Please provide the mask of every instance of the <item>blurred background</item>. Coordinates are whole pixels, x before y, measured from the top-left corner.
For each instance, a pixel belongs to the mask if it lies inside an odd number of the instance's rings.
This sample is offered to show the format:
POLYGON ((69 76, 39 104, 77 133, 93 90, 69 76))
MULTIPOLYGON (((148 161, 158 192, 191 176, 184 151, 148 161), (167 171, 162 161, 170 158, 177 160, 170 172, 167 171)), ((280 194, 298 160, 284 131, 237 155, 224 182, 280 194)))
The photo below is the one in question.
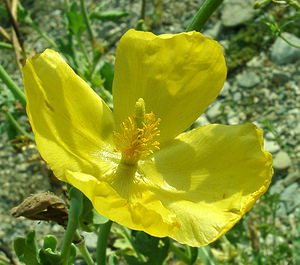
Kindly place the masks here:
MULTIPOLYGON (((273 1, 225 0, 202 30, 204 34, 219 41, 224 48, 228 69, 228 78, 218 98, 192 126, 196 127, 210 123, 233 124, 252 122, 264 129, 265 147, 273 156, 273 165, 275 172, 270 189, 244 218, 229 232, 216 242, 202 249, 195 264, 300 264, 300 159, 300 5, 298 1, 273 1)), ((22 89, 22 78, 20 70, 25 59, 50 47, 60 52, 75 71, 111 106, 111 90, 114 71, 115 48, 121 36, 130 28, 152 31, 157 34, 164 33, 176 33, 184 31, 201 4, 201 0, 166 1, 162 0, 124 0, 80 1, 70 0, 38 1, 30 0, 14 1, 5 0, 0 3, 0 202, 0 264, 13 264, 12 240, 17 236, 23 236, 33 229, 37 231, 38 239, 50 233, 60 237, 63 233, 63 228, 51 222, 36 222, 24 219, 14 219, 9 211, 32 193, 51 191, 62 197, 65 189, 53 176, 41 159, 36 149, 26 114, 24 98, 20 94, 18 88, 22 89)), ((110 242, 110 253, 126 253, 129 247, 118 240, 116 231, 110 242)), ((88 232, 85 236, 89 249, 95 248, 96 236, 88 232)), ((168 264, 182 264, 175 256, 169 259, 168 264)))

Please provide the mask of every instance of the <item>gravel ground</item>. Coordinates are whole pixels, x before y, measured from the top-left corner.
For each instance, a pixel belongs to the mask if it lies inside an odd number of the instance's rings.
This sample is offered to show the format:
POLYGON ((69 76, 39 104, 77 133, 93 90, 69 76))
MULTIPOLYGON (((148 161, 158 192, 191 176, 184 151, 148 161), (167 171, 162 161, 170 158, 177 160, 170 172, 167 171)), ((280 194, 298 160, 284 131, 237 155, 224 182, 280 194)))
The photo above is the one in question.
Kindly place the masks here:
MULTIPOLYGON (((300 59, 300 49, 292 48, 279 39, 267 47, 230 74, 219 97, 196 122, 194 126, 212 123, 234 124, 252 121, 265 130, 265 148, 273 154, 275 174, 270 192, 280 194, 281 204, 278 219, 289 230, 288 220, 294 216, 300 205, 300 162, 299 158, 300 150, 300 59)), ((38 158, 37 152, 33 145, 20 152, 14 149, 9 142, 6 133, 1 133, 0 138, 0 184, 2 188, 0 195, 0 217, 1 223, 0 236, 8 246, 14 237, 23 234, 31 229, 36 229, 42 236, 50 232, 60 235, 63 231, 59 226, 48 223, 41 223, 11 218, 9 213, 10 209, 31 194, 52 189, 44 165, 38 158)), ((185 0, 178 2, 162 1, 161 7, 154 9, 150 2, 147 2, 146 17, 147 21, 152 24, 154 33, 169 32, 179 32, 183 30, 199 5, 200 1, 185 0)), ((251 2, 245 0, 245 6, 238 6, 234 0, 228 0, 212 19, 205 29, 206 34, 219 40, 226 50, 233 32, 237 32, 246 21, 236 21, 232 12, 247 12, 249 21, 257 15, 252 11, 251 2)), ((113 22, 95 23, 95 31, 107 44, 108 52, 113 53, 116 42, 128 28, 134 27, 139 16, 141 8, 140 1, 120 1, 103 1, 103 10, 110 8, 121 9, 129 12, 129 17, 122 20, 118 23, 113 22)), ((38 1, 31 2, 27 1, 28 6, 33 12, 32 16, 50 36, 54 37, 64 32, 63 23, 63 1, 51 1, 45 5, 38 1)), ((29 28, 23 27, 22 31, 25 35, 26 48, 41 52, 48 44, 29 28)), ((20 84, 20 77, 13 62, 13 57, 8 53, 4 54, 1 49, 0 62, 16 80, 20 84)), ((300 41, 300 36, 291 35, 294 41, 300 41)), ((90 1, 88 6, 92 10, 96 4, 90 1)), ((0 121, 4 122, 4 114, 0 114, 0 121)), ((7 93, 1 90, 0 95, 7 93)))

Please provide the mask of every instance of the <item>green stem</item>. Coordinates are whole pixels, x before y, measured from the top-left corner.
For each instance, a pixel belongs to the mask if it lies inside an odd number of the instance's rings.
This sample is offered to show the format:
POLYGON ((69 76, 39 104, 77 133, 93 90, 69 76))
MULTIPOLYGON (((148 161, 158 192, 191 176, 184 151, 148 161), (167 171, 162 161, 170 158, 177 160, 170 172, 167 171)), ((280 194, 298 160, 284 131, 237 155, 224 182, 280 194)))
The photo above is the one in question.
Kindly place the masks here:
POLYGON ((1 40, 0 44, 0 48, 9 49, 13 49, 13 47, 10 43, 2 42, 1 40))
POLYGON ((12 92, 17 99, 19 100, 23 107, 24 106, 25 108, 26 102, 25 95, 24 93, 18 85, 13 81, 9 75, 1 65, 0 66, 0 78, 12 92))
POLYGON ((190 262, 189 258, 188 258, 184 252, 180 250, 177 246, 175 246, 173 242, 170 242, 170 250, 174 252, 176 256, 177 255, 185 264, 189 264, 190 262))
POLYGON ((192 21, 188 26, 186 30, 186 31, 190 31, 194 30, 199 31, 203 28, 204 24, 205 24, 212 14, 219 6, 223 1, 224 0, 205 0, 197 12, 192 21))
POLYGON ((39 26, 34 23, 32 23, 31 26, 44 40, 48 42, 48 44, 54 48, 58 48, 57 44, 43 31, 39 28, 39 26))
POLYGON ((88 54, 85 47, 82 42, 80 38, 80 35, 78 34, 77 33, 76 37, 78 44, 83 55, 85 59, 89 66, 91 66, 91 62, 89 58, 88 54))
POLYGON ((64 236, 61 253, 61 257, 62 263, 63 265, 67 265, 70 251, 71 245, 75 236, 79 221, 79 217, 81 213, 82 209, 82 194, 80 191, 73 187, 71 187, 69 193, 71 201, 70 202, 70 207, 67 227, 64 236))
POLYGON ((27 137, 29 139, 33 141, 34 141, 34 137, 25 131, 24 128, 22 128, 15 118, 14 118, 12 114, 7 111, 6 113, 7 117, 12 124, 16 129, 18 131, 23 135, 27 137))
POLYGON ((86 246, 84 238, 80 236, 79 232, 77 230, 74 236, 75 241, 77 241, 76 246, 77 248, 80 252, 87 265, 94 265, 94 262, 86 246))
POLYGON ((284 34, 281 34, 278 36, 291 46, 295 48, 296 48, 300 49, 300 46, 295 44, 291 42, 286 38, 282 35, 284 34))
POLYGON ((130 237, 129 229, 125 227, 121 226, 121 229, 125 237, 125 238, 129 244, 130 244, 136 253, 137 256, 140 261, 145 262, 146 262, 146 261, 143 255, 140 254, 135 245, 133 241, 131 235, 130 237))
POLYGON ((88 16, 85 4, 85 0, 80 0, 80 3, 82 15, 84 19, 85 25, 86 23, 87 31, 93 48, 94 44, 94 35, 88 16))
POLYGON ((96 252, 96 257, 97 265, 106 265, 106 256, 107 242, 110 231, 112 225, 112 221, 108 221, 100 226, 99 230, 98 237, 96 252))

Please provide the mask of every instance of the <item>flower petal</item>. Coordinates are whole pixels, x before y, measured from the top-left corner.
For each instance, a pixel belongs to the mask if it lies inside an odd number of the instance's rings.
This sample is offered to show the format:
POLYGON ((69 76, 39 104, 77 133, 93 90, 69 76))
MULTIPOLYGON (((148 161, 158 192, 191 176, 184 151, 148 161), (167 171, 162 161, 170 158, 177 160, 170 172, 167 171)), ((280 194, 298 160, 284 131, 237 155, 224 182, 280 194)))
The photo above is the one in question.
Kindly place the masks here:
POLYGON ((173 233, 178 228, 178 224, 174 219, 175 215, 165 208, 155 196, 141 184, 142 185, 137 185, 125 179, 123 179, 126 188, 120 186, 118 187, 113 187, 111 183, 105 181, 103 178, 100 180, 91 175, 75 172, 68 171, 66 175, 68 182, 83 192, 90 200, 97 211, 102 215, 118 223, 135 230, 143 230, 154 236, 163 237, 173 233))
POLYGON ((27 112, 34 133, 37 146, 42 156, 50 166, 58 178, 64 180, 64 172, 66 169, 86 172, 91 173, 100 173, 108 166, 100 158, 100 152, 107 148, 112 141, 112 134, 114 122, 111 111, 92 89, 78 76, 74 72, 65 62, 59 54, 51 50, 47 50, 33 59, 28 59, 23 70, 23 74, 27 105, 27 112))
POLYGON ((128 116, 133 114, 136 101, 140 98, 144 99, 146 106, 146 112, 154 112, 161 120, 160 131, 161 129, 161 143, 173 138, 190 126, 217 96, 223 85, 226 75, 226 69, 225 62, 221 46, 217 42, 205 37, 197 31, 177 34, 165 34, 157 36, 149 32, 141 32, 133 30, 129 30, 121 39, 117 49, 115 69, 115 76, 113 85, 114 103, 114 112, 117 126, 122 123, 128 116))
POLYGON ((218 125, 212 125, 204 126, 180 135, 171 142, 164 149, 154 154, 154 161, 145 161, 140 164, 140 169, 149 180, 157 185, 149 189, 159 198, 164 207, 176 214, 176 219, 180 225, 180 229, 170 236, 179 242, 193 246, 203 246, 215 240, 231 228, 251 207, 255 202, 267 189, 270 183, 273 172, 271 155, 263 150, 263 142, 262 131, 250 124, 232 126, 218 125))

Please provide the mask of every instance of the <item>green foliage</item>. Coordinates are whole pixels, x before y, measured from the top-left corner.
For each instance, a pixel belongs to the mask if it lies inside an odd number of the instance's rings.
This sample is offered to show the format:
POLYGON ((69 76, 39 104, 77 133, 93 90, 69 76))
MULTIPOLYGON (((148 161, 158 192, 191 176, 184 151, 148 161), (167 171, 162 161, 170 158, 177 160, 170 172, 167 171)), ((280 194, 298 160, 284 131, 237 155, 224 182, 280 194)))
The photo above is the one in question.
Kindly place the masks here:
MULTIPOLYGON (((27 237, 19 237, 14 240, 14 246, 15 252, 20 261, 27 265, 58 265, 62 264, 62 260, 61 255, 56 249, 57 245, 57 239, 52 235, 46 235, 44 239, 43 247, 39 249, 37 246, 35 235, 35 231, 33 231, 28 233, 27 237)), ((68 260, 68 265, 73 265, 75 260, 76 254, 76 250, 74 245, 71 245, 70 254, 68 260)))
POLYGON ((126 17, 129 15, 128 12, 117 10, 108 10, 106 11, 92 12, 89 17, 92 20, 98 19, 102 21, 116 21, 120 19, 121 18, 126 17))
POLYGON ((112 94, 112 87, 114 75, 114 68, 113 64, 109 63, 110 62, 105 62, 101 68, 100 71, 100 73, 104 80, 103 84, 105 89, 108 91, 110 91, 112 94))
POLYGON ((169 246, 169 238, 159 238, 153 237, 141 231, 132 231, 132 243, 135 250, 139 253, 143 255, 143 260, 139 257, 132 256, 126 255, 125 258, 128 264, 135 265, 147 264, 148 265, 161 265, 166 258, 168 254, 169 246))
POLYGON ((256 23, 249 23, 246 27, 242 28, 237 32, 230 38, 229 44, 225 51, 227 58, 228 70, 232 71, 239 67, 243 66, 250 60, 268 47, 269 47, 272 40, 266 33, 266 28, 262 24, 256 23))
POLYGON ((71 33, 76 35, 81 34, 86 30, 86 26, 84 22, 83 18, 81 14, 78 10, 78 7, 76 3, 73 3, 70 7, 68 11, 67 10, 66 15, 68 23, 68 29, 70 32, 71 33))
POLYGON ((18 255, 19 260, 23 262, 27 265, 39 265, 38 250, 36 245, 35 236, 35 231, 31 231, 25 238, 21 237, 16 238, 14 241, 14 247, 17 257, 18 255))

